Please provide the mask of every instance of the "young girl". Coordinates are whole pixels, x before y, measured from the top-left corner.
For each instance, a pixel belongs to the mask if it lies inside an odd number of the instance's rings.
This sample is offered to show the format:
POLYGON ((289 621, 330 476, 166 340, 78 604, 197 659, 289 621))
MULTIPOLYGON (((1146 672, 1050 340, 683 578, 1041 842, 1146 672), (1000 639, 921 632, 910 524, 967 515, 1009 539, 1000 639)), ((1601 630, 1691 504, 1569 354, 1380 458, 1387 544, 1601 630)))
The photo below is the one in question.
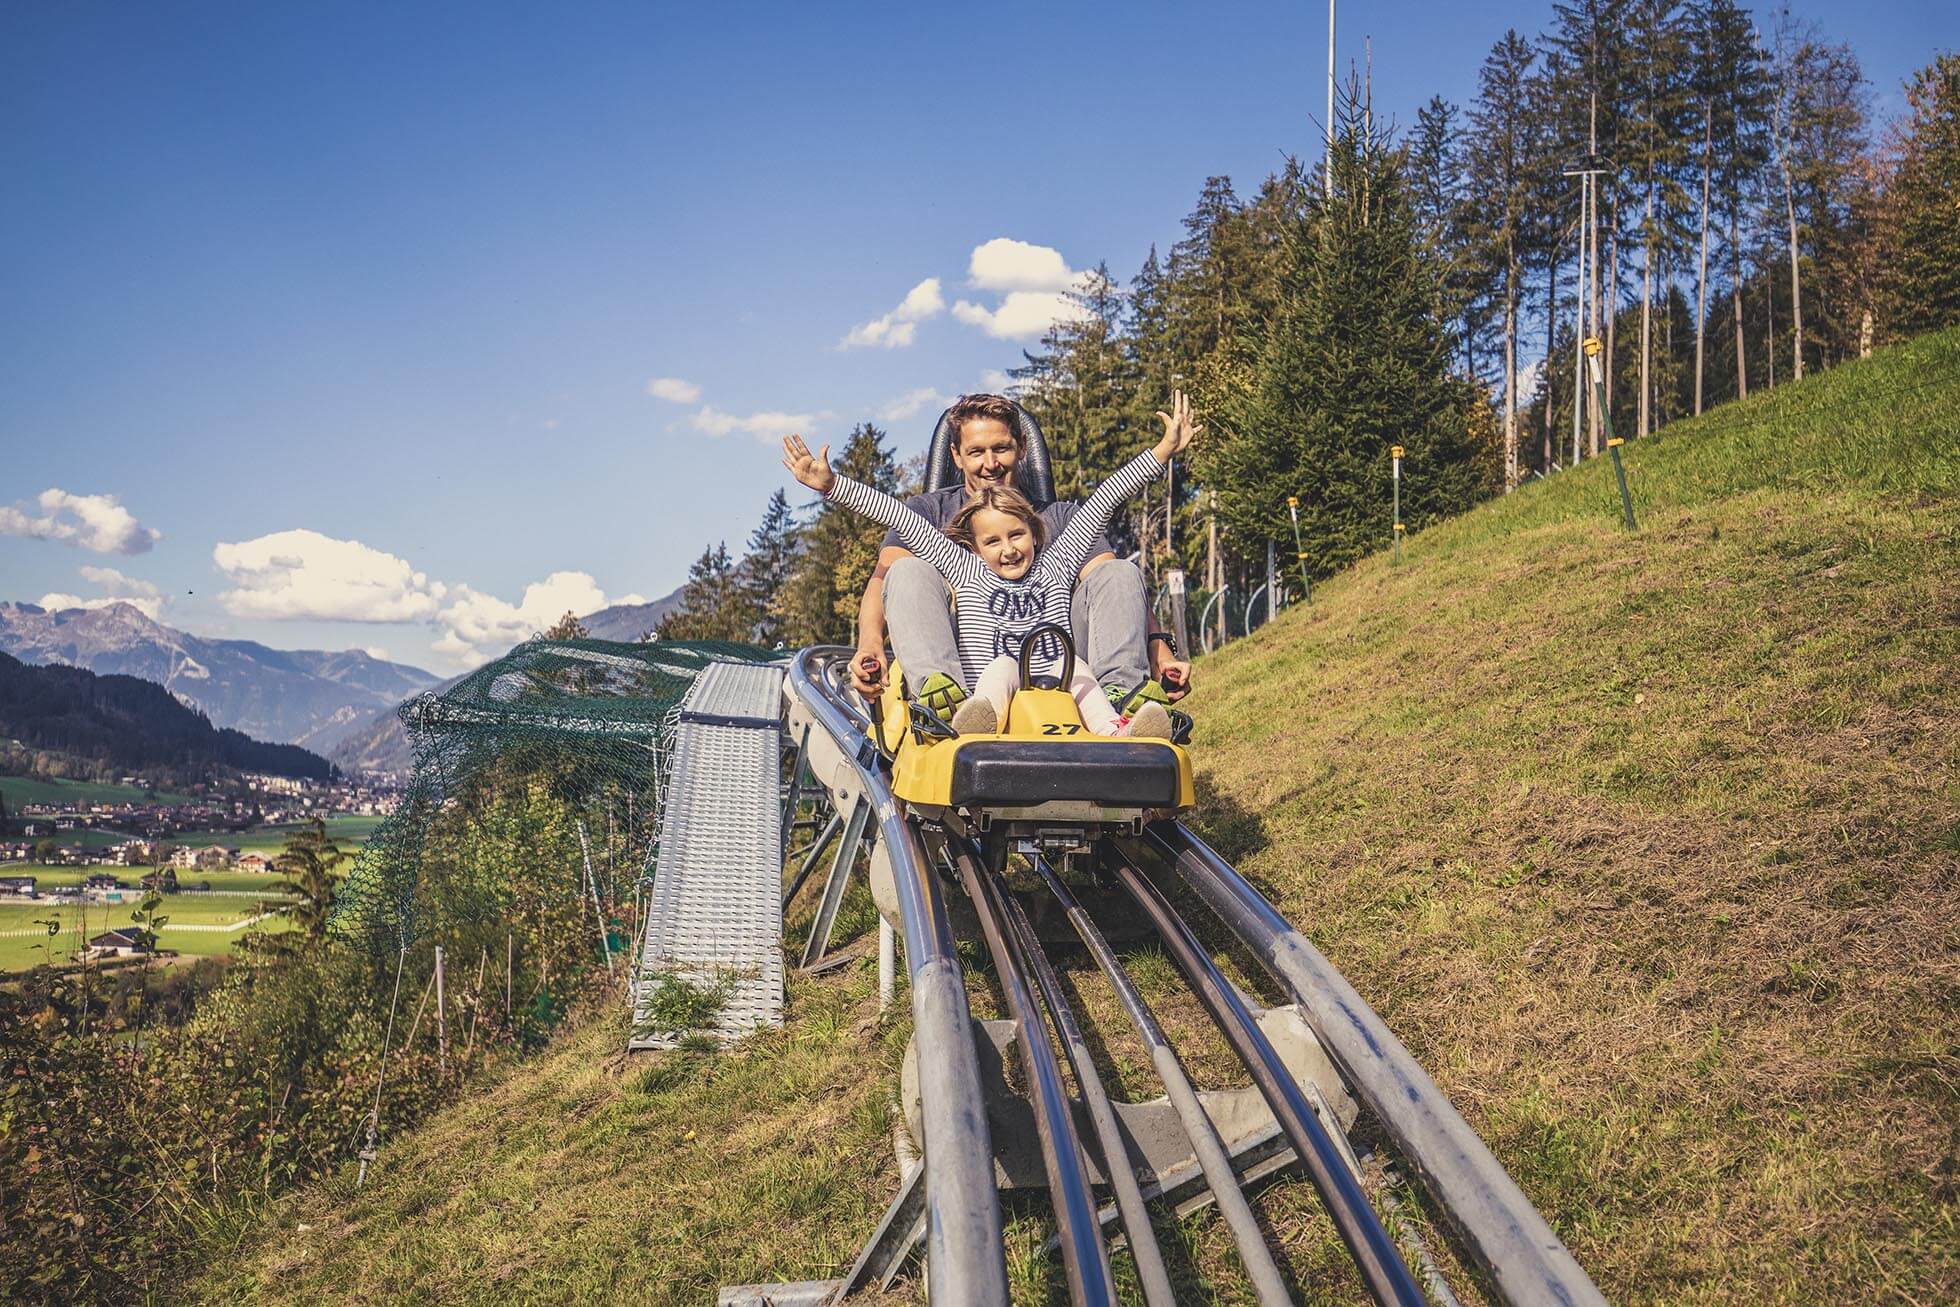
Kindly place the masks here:
MULTIPOLYGON (((1045 541, 1042 520, 1026 499, 1008 486, 987 487, 961 509, 944 535, 894 497, 834 472, 828 464, 828 445, 813 457, 798 435, 784 438, 784 464, 798 481, 830 499, 896 530, 908 549, 948 579, 956 594, 958 644, 964 677, 973 691, 954 716, 953 727, 961 733, 990 733, 1003 722, 1019 678, 1018 658, 1026 635, 1042 624, 1053 623, 1069 630, 1072 590, 1090 551, 1118 507, 1161 474, 1162 469, 1195 435, 1188 398, 1174 391, 1172 413, 1158 413, 1166 429, 1156 447, 1139 454, 1099 486, 1052 542, 1045 541)), ((1130 721, 1120 718, 1093 677, 1079 663, 1068 687, 1090 731, 1168 739, 1171 721, 1161 705, 1147 702, 1130 721)), ((1051 652, 1037 645, 1030 670, 1054 676, 1061 660, 1059 647, 1051 652)))

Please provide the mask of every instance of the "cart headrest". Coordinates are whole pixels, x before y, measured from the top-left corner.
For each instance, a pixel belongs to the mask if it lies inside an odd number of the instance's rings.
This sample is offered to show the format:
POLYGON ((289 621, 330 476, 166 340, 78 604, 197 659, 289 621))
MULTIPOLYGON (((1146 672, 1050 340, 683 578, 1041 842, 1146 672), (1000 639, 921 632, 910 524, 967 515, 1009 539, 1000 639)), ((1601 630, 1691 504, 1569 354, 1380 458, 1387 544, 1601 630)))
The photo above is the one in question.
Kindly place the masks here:
MULTIPOLYGON (((1032 415, 1015 402, 1016 428, 1024 449, 1015 466, 1015 485, 1038 508, 1053 502, 1055 495, 1049 455, 1040 426, 1032 415)), ((952 440, 948 420, 950 407, 940 415, 935 425, 928 457, 925 490, 930 491, 961 483, 961 475, 953 461, 952 440)))

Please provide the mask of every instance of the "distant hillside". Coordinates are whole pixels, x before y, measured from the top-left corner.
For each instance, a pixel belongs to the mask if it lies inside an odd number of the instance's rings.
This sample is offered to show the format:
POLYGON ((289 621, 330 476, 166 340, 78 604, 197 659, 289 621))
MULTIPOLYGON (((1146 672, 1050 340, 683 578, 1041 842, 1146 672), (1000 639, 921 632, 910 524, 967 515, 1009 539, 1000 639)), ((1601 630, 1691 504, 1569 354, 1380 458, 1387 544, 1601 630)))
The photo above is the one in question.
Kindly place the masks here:
POLYGON ((322 781, 333 771, 326 759, 293 745, 262 743, 230 728, 219 728, 155 683, 124 675, 99 676, 84 669, 62 666, 33 667, 0 652, 0 732, 12 761, 20 762, 20 746, 36 754, 57 754, 105 774, 125 772, 166 773, 181 781, 222 767, 322 781))
POLYGON ((662 620, 679 606, 682 590, 678 589, 664 597, 644 604, 611 606, 580 618, 590 636, 595 639, 624 642, 638 642, 657 630, 662 620))
POLYGON ((323 752, 383 711, 437 682, 438 677, 419 668, 377 659, 361 652, 286 651, 243 640, 206 639, 157 623, 129 604, 51 612, 31 604, 0 602, 0 650, 30 664, 67 664, 103 674, 122 674, 155 682, 204 712, 215 725, 237 729, 257 739, 300 744, 323 752))
MULTIPOLYGON (((363 714, 358 721, 337 735, 326 755, 347 773, 403 775, 413 766, 413 753, 397 714, 400 702, 363 714)), ((646 604, 611 606, 580 618, 591 638, 636 643, 657 629, 662 619, 679 606, 680 590, 646 604)), ((418 689, 415 693, 440 693, 463 678, 464 673, 445 681, 418 689)))

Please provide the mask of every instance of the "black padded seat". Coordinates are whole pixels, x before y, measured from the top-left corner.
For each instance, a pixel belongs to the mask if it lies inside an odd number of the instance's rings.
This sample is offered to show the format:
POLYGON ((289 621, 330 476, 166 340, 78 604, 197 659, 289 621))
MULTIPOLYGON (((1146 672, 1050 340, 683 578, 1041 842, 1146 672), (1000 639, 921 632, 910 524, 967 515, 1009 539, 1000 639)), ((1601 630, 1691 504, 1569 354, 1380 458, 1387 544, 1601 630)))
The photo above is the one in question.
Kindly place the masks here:
POLYGON ((959 743, 953 762, 949 799, 956 806, 994 808, 1032 807, 1052 801, 1075 801, 1116 808, 1174 808, 1179 801, 1181 776, 1176 752, 1164 744, 1145 741, 1079 743, 1002 739, 959 743))
MULTIPOLYGON (((1015 485, 1038 508, 1053 502, 1055 497, 1052 473, 1044 436, 1036 419, 1018 404, 1014 404, 1018 430, 1025 450, 1015 467, 1015 485)), ((931 491, 961 483, 961 476, 953 462, 951 436, 947 420, 950 408, 941 414, 935 426, 928 455, 925 489, 931 491)))

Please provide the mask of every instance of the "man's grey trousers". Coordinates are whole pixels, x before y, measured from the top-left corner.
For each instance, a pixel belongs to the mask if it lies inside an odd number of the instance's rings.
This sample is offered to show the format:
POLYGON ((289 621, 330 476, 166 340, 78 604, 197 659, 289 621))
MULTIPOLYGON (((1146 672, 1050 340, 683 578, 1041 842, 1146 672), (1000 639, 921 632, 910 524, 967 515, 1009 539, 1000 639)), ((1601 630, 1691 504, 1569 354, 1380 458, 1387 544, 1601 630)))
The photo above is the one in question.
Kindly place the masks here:
MULTIPOLYGON (((1148 679, 1147 622, 1144 581, 1138 568, 1128 560, 1107 558, 1078 581, 1072 599, 1072 632, 1079 655, 1099 683, 1135 688, 1148 679)), ((915 688, 933 673, 944 673, 969 691, 963 680, 955 635, 951 590, 943 577, 926 562, 909 555, 891 564, 884 581, 885 611, 891 646, 910 687, 915 688)))

